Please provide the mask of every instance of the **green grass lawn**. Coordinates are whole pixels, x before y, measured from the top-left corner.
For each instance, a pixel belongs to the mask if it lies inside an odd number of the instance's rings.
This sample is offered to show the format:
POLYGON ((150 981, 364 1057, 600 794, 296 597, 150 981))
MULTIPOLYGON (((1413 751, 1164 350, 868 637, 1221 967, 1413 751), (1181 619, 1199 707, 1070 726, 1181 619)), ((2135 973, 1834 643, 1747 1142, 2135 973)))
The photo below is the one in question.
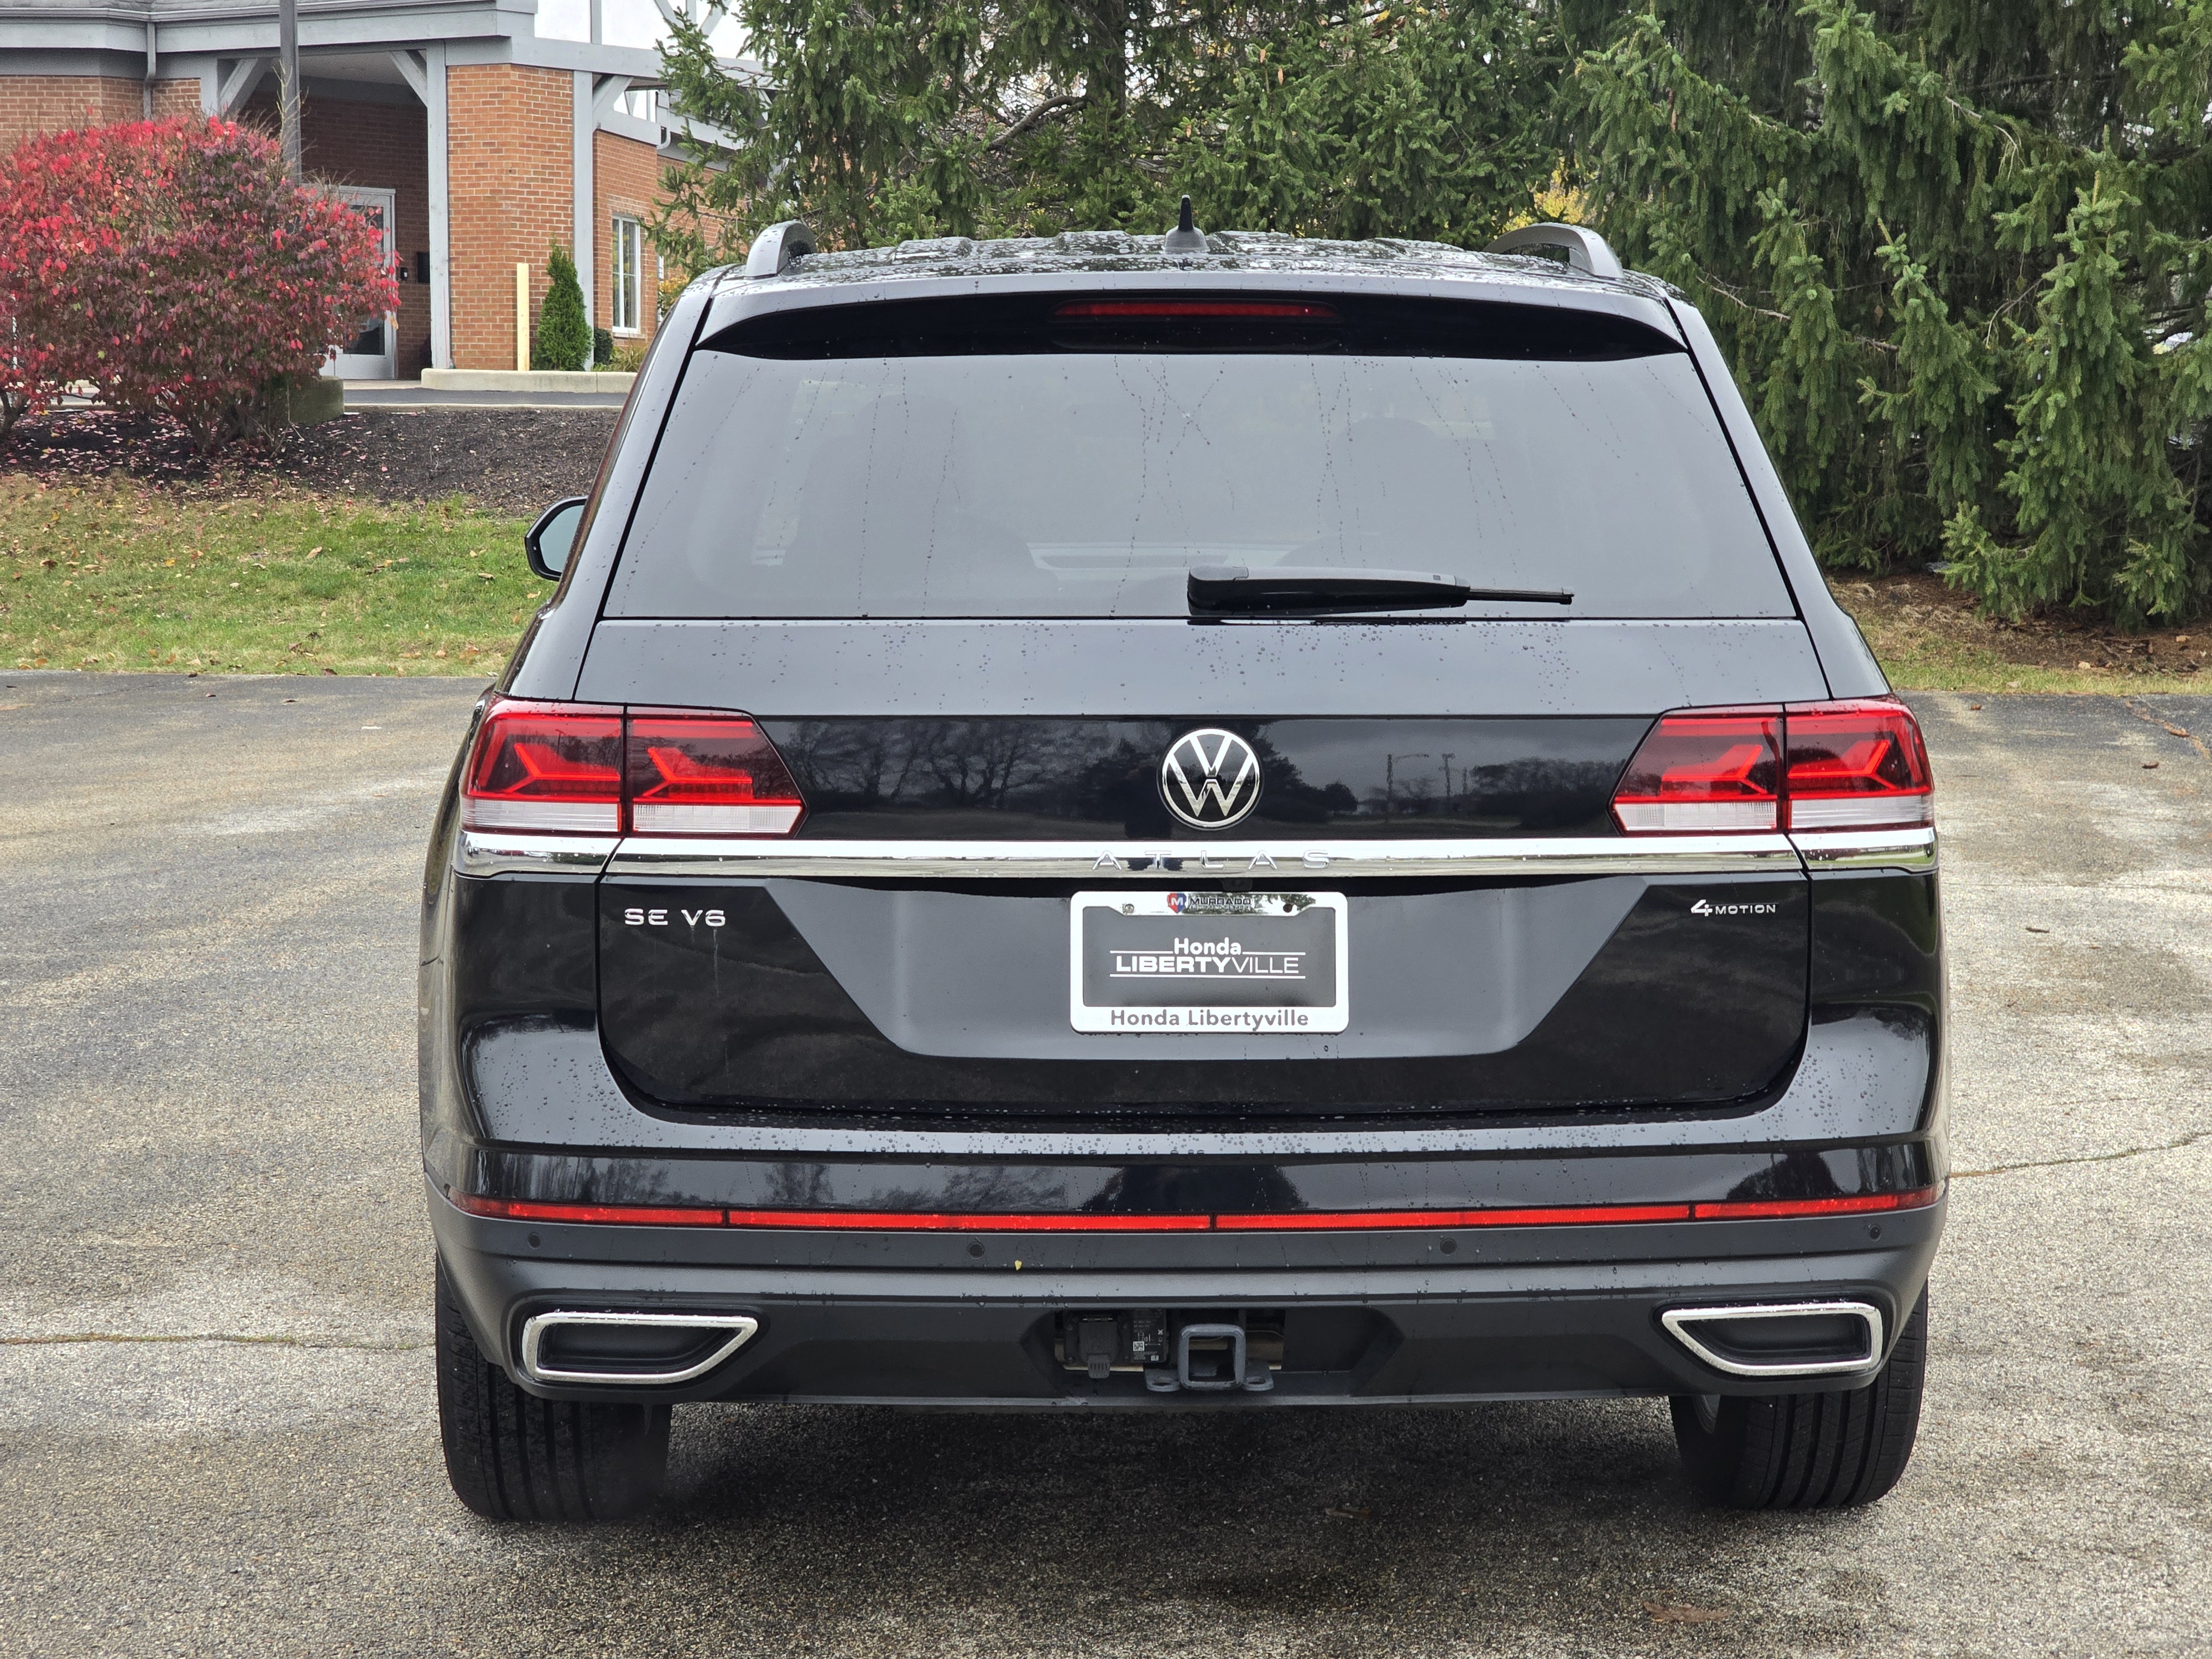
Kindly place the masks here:
MULTIPOLYGON (((422 507, 389 507, 277 487, 248 496, 179 486, 149 487, 117 475, 90 483, 50 483, 0 473, 0 666, 108 670, 496 675, 550 586, 529 573, 520 547, 526 521, 488 515, 459 497, 422 507)), ((2075 647, 2034 652, 1956 610, 1882 599, 1870 584, 1846 579, 1836 586, 1899 690, 2070 692, 2204 691, 2212 675, 2172 673, 2174 659, 2204 661, 2203 641, 2185 634, 2156 641, 2160 654, 2130 668, 2065 666, 2075 647)))
POLYGON ((16 475, 0 477, 0 665, 99 670, 173 670, 267 673, 496 674, 530 613, 551 591, 527 569, 521 546, 524 521, 485 515, 461 500, 401 509, 289 492, 240 497, 144 486, 119 477, 83 484, 42 484, 16 475))

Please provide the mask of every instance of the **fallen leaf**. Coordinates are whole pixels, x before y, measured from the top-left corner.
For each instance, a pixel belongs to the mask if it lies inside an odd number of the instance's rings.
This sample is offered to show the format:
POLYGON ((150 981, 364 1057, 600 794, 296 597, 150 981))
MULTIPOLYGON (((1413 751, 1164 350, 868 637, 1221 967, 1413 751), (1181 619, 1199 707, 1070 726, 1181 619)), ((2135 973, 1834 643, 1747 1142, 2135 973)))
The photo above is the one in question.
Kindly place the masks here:
POLYGON ((2040 927, 2033 925, 2027 925, 2025 930, 2033 933, 2046 934, 2051 931, 2047 927, 2040 927))
POLYGON ((2169 724, 2165 724, 2164 728, 2169 734, 2183 738, 2188 738, 2191 734, 2185 729, 2169 724))
POLYGON ((1727 1610, 1668 1604, 1647 1601, 1641 1603, 1644 1609, 1656 1622, 1683 1624, 1702 1623, 1724 1620, 1729 1616, 1727 1610))

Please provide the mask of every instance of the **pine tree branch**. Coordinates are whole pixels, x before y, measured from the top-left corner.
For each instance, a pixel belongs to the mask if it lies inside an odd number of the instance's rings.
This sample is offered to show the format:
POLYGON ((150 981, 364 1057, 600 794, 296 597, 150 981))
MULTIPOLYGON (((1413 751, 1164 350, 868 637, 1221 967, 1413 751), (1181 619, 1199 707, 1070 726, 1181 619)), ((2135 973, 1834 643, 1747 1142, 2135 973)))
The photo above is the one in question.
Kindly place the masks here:
MULTIPOLYGON (((1795 322, 1790 314, 1757 305, 1712 273, 1699 266, 1698 276, 1713 292, 1753 314, 1787 323, 1795 322)), ((1899 349, 1894 343, 1846 331, 1844 337, 1863 348, 1893 355, 1899 349)))
POLYGON ((1036 127, 1042 120, 1060 110, 1081 105, 1088 101, 1087 94, 1056 95, 1035 106, 986 146, 988 150, 999 151, 1036 127))

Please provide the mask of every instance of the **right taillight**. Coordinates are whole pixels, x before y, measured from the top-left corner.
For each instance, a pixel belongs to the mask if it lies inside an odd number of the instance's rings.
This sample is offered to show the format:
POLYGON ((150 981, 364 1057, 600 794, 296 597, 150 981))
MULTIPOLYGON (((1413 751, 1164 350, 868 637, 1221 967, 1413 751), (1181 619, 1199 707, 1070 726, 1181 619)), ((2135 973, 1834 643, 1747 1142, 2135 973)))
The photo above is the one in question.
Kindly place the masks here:
POLYGON ((1921 734, 1909 708, 1892 698, 1789 705, 1784 708, 1692 709, 1667 714, 1653 726, 1626 769, 1612 800, 1615 820, 1630 834, 1698 834, 1913 828, 1933 823, 1931 774, 1921 734))
POLYGON ((1911 828, 1933 823, 1932 778, 1924 744, 1914 717, 1905 705, 1890 698, 1789 706, 1785 711, 1787 825, 1798 831, 1853 828, 1911 828))
POLYGON ((1614 793, 1613 809, 1622 829, 1631 833, 1739 833, 1777 830, 1780 827, 1781 717, 1778 709, 1686 710, 1662 716, 1637 750, 1614 793))
POLYGON ((744 715, 497 700, 479 727, 463 774, 461 821, 466 829, 554 834, 614 835, 780 836, 796 830, 805 805, 778 750, 754 721, 744 715))

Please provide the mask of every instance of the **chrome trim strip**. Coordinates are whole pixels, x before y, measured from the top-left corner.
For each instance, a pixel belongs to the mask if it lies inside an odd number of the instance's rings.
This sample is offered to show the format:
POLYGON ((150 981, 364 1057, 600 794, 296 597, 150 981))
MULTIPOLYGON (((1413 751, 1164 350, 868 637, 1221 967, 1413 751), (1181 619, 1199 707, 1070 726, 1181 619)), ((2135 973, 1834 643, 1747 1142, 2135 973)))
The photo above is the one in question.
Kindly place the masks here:
POLYGON ((1884 1349, 1884 1321, 1881 1310, 1864 1302, 1838 1301, 1674 1309, 1662 1312, 1661 1321, 1665 1328, 1704 1363, 1728 1375, 1747 1377, 1793 1377, 1847 1374, 1869 1370, 1880 1363, 1884 1349), (1723 1358, 1685 1328, 1702 1322, 1723 1319, 1741 1320, 1832 1315, 1856 1316, 1864 1322, 1868 1340, 1865 1353, 1850 1359, 1808 1363, 1746 1363, 1723 1358))
POLYGON ((1933 825, 1893 830, 1850 830, 1793 833, 1789 838, 1804 857, 1810 869, 1875 868, 1922 870, 1936 867, 1938 834, 1933 825))
POLYGON ((521 1368, 532 1380, 546 1383, 599 1383, 635 1386, 672 1386, 692 1381, 722 1364, 758 1331, 758 1321, 748 1316, 595 1312, 557 1310, 535 1316, 525 1322, 520 1358, 521 1368), (549 1329, 563 1325, 611 1325, 729 1331, 729 1338, 703 1360, 681 1370, 600 1372, 550 1368, 539 1363, 543 1342, 549 1329))
POLYGON ((1803 868, 1787 836, 1778 835, 1314 842, 1210 841, 1203 842, 802 841, 625 837, 605 866, 609 875, 691 878, 881 878, 928 879, 1158 880, 1166 876, 1312 880, 1318 883, 1394 878, 1790 873, 1803 868))
POLYGON ((557 836, 483 830, 461 830, 456 836, 453 862, 457 871, 470 876, 486 876, 515 873, 556 873, 595 876, 604 869, 619 839, 611 836, 557 836))

